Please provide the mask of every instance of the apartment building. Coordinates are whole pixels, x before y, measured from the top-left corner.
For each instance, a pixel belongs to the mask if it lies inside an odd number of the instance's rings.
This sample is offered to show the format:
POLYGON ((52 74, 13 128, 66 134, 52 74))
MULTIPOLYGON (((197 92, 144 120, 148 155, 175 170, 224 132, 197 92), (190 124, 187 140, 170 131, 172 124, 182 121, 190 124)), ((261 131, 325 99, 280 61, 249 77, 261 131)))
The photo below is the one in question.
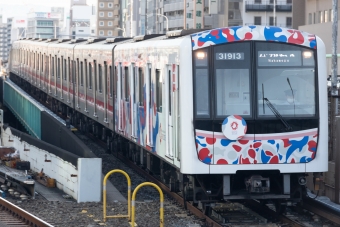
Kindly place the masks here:
POLYGON ((305 16, 305 0, 247 0, 243 0, 243 6, 241 6, 242 10, 243 25, 254 25, 275 26, 298 29, 298 26, 303 25, 305 22, 304 14, 305 16))
POLYGON ((97 14, 96 16, 97 20, 96 22, 97 36, 114 36, 123 35, 123 33, 122 28, 119 27, 120 17, 120 1, 118 0, 98 0, 97 7, 97 14))

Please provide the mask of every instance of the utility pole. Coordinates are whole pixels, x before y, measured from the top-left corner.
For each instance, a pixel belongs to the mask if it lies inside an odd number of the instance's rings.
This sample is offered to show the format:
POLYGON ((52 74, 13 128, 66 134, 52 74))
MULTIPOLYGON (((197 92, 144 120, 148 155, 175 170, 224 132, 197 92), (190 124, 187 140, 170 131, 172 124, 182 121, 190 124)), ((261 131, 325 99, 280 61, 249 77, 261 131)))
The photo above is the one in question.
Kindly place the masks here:
POLYGON ((338 16, 338 0, 332 0, 333 13, 332 36, 332 72, 331 103, 331 129, 332 147, 331 154, 329 154, 329 161, 335 161, 335 202, 339 204, 339 180, 340 162, 339 164, 340 155, 338 150, 339 148, 337 145, 336 132, 338 131, 336 125, 336 117, 338 114, 338 100, 337 77, 337 50, 338 16))

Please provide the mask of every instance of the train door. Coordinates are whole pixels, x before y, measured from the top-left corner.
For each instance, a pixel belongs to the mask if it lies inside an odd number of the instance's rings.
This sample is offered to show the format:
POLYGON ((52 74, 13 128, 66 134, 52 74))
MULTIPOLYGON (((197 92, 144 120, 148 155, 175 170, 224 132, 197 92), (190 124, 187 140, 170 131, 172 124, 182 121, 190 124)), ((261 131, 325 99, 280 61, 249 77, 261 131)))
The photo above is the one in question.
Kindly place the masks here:
POLYGON ((167 66, 166 75, 166 90, 165 88, 166 93, 165 93, 167 109, 167 129, 166 133, 167 137, 166 139, 167 143, 166 152, 167 150, 166 155, 171 158, 175 158, 174 157, 176 153, 176 140, 177 124, 176 120, 177 112, 176 103, 177 96, 175 96, 176 88, 177 88, 176 84, 177 78, 177 65, 173 64, 167 66))

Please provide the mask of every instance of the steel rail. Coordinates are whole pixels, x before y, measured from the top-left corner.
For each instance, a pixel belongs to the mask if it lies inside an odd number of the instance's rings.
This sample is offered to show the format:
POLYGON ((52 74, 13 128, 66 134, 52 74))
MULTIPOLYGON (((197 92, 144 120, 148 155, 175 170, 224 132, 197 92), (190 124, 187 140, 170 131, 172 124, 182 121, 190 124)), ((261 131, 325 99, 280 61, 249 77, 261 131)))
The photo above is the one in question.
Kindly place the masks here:
POLYGON ((285 215, 276 213, 276 212, 265 205, 262 204, 254 200, 246 200, 246 204, 250 206, 252 209, 257 211, 260 215, 267 216, 274 218, 280 221, 288 224, 292 227, 304 227, 305 225, 289 218, 286 216, 285 215))
POLYGON ((329 220, 338 226, 340 226, 340 212, 338 212, 334 209, 319 201, 311 198, 305 198, 303 201, 303 203, 299 205, 302 207, 302 208, 312 212, 328 220, 329 220))
MULTIPOLYGON (((118 153, 118 157, 120 160, 124 160, 125 164, 126 164, 135 171, 148 180, 156 184, 165 192, 171 197, 176 200, 177 203, 184 207, 184 201, 182 197, 176 193, 170 191, 170 189, 165 185, 158 180, 158 179, 151 175, 146 171, 136 165, 130 160, 121 154, 118 153)), ((207 226, 212 227, 223 227, 223 226, 214 220, 207 216, 203 214, 204 213, 190 203, 186 201, 186 206, 188 210, 189 211, 198 218, 206 221, 207 225, 207 226)))
POLYGON ((41 227, 52 227, 54 226, 50 224, 31 214, 19 207, 2 198, 0 198, 0 208, 4 210, 8 211, 14 216, 18 219, 20 219, 25 223, 30 226, 41 227))

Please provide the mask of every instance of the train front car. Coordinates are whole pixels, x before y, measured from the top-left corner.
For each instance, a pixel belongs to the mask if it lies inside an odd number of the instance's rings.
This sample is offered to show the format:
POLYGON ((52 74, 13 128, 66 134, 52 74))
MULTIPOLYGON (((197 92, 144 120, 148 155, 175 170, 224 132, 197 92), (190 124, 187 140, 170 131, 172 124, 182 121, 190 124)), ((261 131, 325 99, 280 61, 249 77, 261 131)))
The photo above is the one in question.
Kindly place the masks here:
POLYGON ((183 150, 181 172, 195 176, 190 180, 192 187, 186 192, 193 195, 194 201, 211 201, 215 199, 258 199, 273 200, 279 204, 300 200, 305 193, 306 173, 317 172, 324 172, 328 170, 328 146, 326 76, 325 47, 322 41, 316 36, 297 30, 275 27, 248 26, 216 29, 192 35, 193 65, 193 87, 194 115, 193 124, 195 136, 195 156, 183 150))

